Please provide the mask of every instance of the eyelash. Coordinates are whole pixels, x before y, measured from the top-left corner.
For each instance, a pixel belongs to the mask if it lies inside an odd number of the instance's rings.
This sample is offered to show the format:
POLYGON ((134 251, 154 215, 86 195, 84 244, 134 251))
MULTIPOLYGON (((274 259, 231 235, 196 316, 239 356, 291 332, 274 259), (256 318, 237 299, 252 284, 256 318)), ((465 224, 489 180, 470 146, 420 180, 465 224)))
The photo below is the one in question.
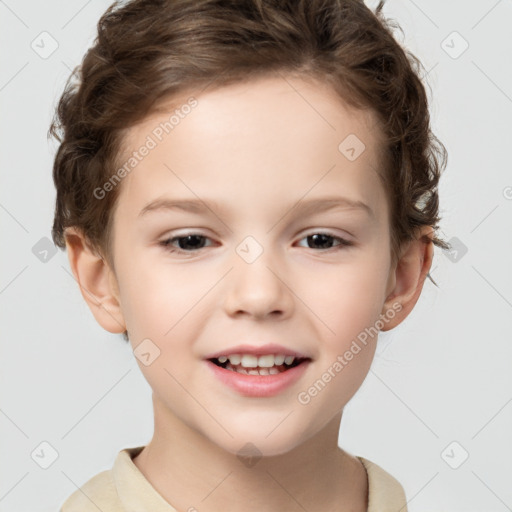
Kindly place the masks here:
MULTIPOLYGON (((191 232, 177 237, 173 237, 162 241, 158 244, 164 247, 164 249, 170 253, 174 253, 190 255, 207 247, 202 247, 197 250, 187 251, 182 249, 178 249, 170 245, 173 241, 183 239, 192 236, 198 236, 206 239, 210 238, 199 233, 191 232)), ((354 245, 354 243, 338 236, 333 235, 327 232, 320 231, 308 234, 299 240, 302 240, 317 234, 325 235, 331 238, 339 241, 339 245, 326 249, 318 249, 318 252, 327 252, 339 250, 343 247, 350 247, 354 245)))

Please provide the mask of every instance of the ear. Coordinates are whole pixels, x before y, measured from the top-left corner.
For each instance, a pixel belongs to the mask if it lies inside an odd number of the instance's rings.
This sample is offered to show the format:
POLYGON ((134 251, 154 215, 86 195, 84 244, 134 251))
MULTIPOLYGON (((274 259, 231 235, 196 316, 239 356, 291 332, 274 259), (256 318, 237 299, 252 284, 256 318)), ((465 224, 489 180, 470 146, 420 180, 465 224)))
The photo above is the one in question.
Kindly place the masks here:
POLYGON ((75 278, 79 285, 82 294, 98 323, 106 330, 112 333, 123 333, 126 329, 124 318, 121 311, 119 297, 119 289, 115 275, 105 260, 99 255, 79 229, 72 227, 68 227, 65 232, 66 246, 71 269, 75 278))
POLYGON ((421 293, 423 285, 432 264, 434 248, 431 240, 433 232, 431 226, 423 226, 418 230, 416 238, 409 242, 403 247, 397 263, 390 271, 386 300, 381 313, 387 317, 386 312, 395 309, 396 313, 392 319, 388 319, 381 331, 387 331, 397 326, 407 317, 414 307, 421 293), (398 312, 397 303, 401 304, 401 308, 398 312))

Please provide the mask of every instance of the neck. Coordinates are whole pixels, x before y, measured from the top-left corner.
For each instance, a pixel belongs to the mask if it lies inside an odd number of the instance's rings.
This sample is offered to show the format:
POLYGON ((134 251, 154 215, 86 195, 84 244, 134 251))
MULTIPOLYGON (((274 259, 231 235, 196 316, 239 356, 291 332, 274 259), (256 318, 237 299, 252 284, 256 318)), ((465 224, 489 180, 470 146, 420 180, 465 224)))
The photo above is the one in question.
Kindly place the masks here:
POLYGON ((342 413, 337 413, 323 429, 300 445, 283 454, 252 459, 244 459, 223 449, 176 417, 153 395, 155 418, 155 431, 151 441, 134 460, 135 465, 165 500, 178 510, 209 512, 221 510, 225 512, 251 512, 292 510, 312 512, 316 510, 363 512, 367 510, 367 478, 365 470, 359 460, 338 447, 338 436, 342 413))

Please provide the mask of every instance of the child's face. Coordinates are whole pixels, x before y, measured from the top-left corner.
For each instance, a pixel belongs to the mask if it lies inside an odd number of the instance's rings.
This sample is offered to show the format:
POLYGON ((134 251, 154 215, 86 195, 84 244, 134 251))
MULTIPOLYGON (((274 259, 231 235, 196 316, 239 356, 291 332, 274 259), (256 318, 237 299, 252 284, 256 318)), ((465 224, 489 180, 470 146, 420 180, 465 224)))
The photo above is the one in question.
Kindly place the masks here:
POLYGON ((389 206, 376 170, 381 168, 378 131, 371 114, 347 110, 333 92, 320 85, 296 79, 268 78, 247 84, 239 84, 195 95, 198 103, 159 143, 153 130, 190 97, 186 95, 163 115, 155 115, 130 130, 128 140, 133 151, 146 144, 148 134, 158 143, 124 180, 114 219, 114 257, 121 311, 134 349, 144 340, 153 356, 157 346, 161 354, 149 365, 138 364, 153 390, 157 416, 180 421, 233 454, 250 441, 266 456, 286 452, 322 430, 343 408, 367 376, 377 339, 369 337, 360 351, 337 372, 332 369, 362 331, 373 326, 385 311, 384 304, 393 282, 390 255, 389 206), (219 380, 205 357, 241 344, 256 346, 278 344, 312 358, 298 380, 271 397, 247 396, 219 380), (149 202, 162 199, 202 201, 210 206, 201 214, 180 210, 157 209, 140 213, 149 202), (373 213, 363 208, 343 207, 325 210, 319 206, 302 213, 300 203, 336 197, 365 202, 373 213), (365 144, 365 151, 353 143, 337 148, 352 133, 365 144), (189 234, 202 236, 174 241, 168 249, 159 242, 189 234), (306 237, 320 232, 352 242, 351 246, 340 245, 338 238, 306 237), (324 384, 316 394, 307 392, 320 378, 324 384), (330 369, 334 376, 321 378, 330 369))

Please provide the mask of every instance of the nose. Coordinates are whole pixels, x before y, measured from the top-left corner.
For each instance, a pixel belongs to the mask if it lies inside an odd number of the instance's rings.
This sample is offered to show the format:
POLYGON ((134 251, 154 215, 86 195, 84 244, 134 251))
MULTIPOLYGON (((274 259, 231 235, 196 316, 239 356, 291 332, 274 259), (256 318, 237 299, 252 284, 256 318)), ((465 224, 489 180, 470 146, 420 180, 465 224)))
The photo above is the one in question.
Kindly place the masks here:
POLYGON ((276 317, 276 319, 283 319, 288 317, 293 313, 294 301, 294 296, 291 290, 291 284, 287 282, 287 277, 281 269, 283 267, 269 251, 264 250, 262 254, 254 261, 249 263, 235 254, 234 267, 228 276, 224 297, 224 308, 228 315, 233 316, 245 315, 259 319, 270 317, 276 317))

